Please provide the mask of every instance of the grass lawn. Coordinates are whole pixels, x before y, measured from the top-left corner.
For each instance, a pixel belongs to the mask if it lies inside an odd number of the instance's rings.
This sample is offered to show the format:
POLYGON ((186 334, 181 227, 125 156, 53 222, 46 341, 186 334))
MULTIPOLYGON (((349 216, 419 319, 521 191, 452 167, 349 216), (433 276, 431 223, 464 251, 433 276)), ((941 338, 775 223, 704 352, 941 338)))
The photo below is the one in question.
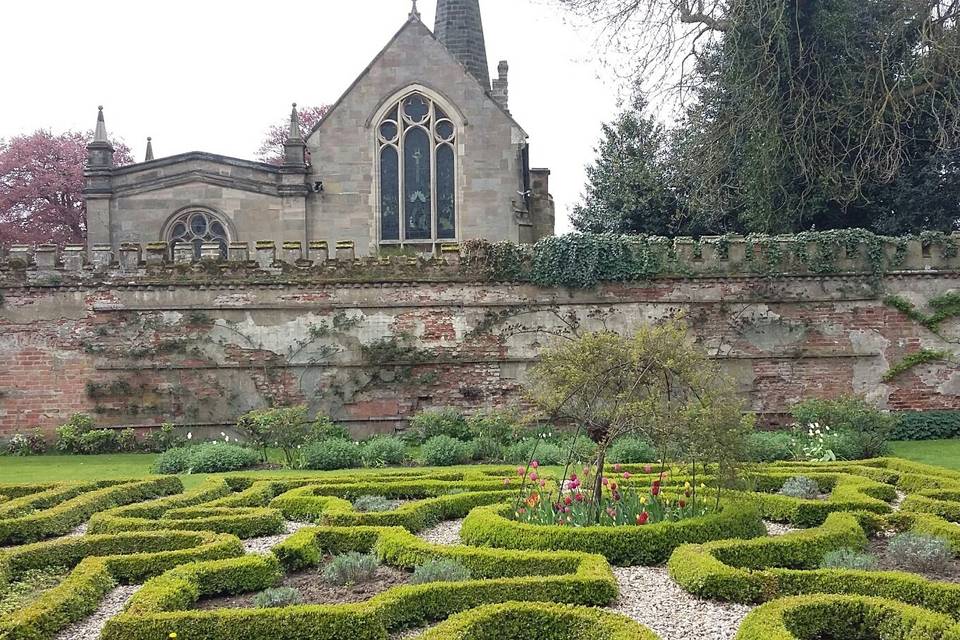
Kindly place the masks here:
MULTIPOLYGON (((71 480, 80 481, 133 478, 149 475, 156 454, 110 454, 93 456, 48 455, 29 457, 0 456, 0 483, 34 483, 71 480)), ((960 439, 909 442, 905 441, 891 443, 891 455, 919 462, 960 470, 960 439)), ((305 473, 298 470, 270 470, 266 471, 242 471, 237 473, 274 476, 287 474, 296 475, 305 473)), ((207 475, 181 475, 185 487, 189 489, 198 485, 207 475)), ((352 471, 377 474, 377 468, 352 471)), ((325 472, 315 472, 321 475, 325 472)))
POLYGON ((923 463, 940 466, 960 471, 960 439, 950 439, 948 440, 902 441, 891 443, 891 455, 923 463))

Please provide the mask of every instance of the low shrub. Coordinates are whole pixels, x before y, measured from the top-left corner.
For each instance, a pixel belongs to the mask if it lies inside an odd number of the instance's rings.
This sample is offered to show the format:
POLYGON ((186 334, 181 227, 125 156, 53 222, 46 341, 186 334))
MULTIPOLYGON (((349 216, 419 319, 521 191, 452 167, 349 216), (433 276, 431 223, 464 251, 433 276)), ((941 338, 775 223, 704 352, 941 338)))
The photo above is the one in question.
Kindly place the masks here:
POLYGON ((556 443, 565 457, 564 462, 568 459, 575 463, 587 463, 592 462, 596 459, 597 444, 587 437, 583 435, 573 437, 563 438, 556 443))
POLYGON ((322 440, 331 439, 352 440, 351 435, 348 429, 341 425, 335 424, 329 416, 322 415, 318 415, 313 424, 308 440, 322 440))
POLYGON ((14 434, 6 444, 5 451, 8 455, 19 456, 27 456, 40 455, 46 452, 48 445, 45 438, 38 428, 30 432, 14 434))
POLYGON ((469 443, 471 447, 471 460, 478 462, 494 462, 502 459, 504 452, 504 448, 495 438, 487 436, 482 436, 476 438, 469 443))
POLYGON ((405 444, 400 438, 389 436, 378 436, 365 441, 361 446, 361 455, 364 466, 371 467, 381 467, 402 465, 407 458, 407 450, 405 444))
POLYGON ((137 439, 136 432, 131 428, 127 428, 117 432, 117 450, 123 452, 135 452, 141 450, 141 445, 137 439))
POLYGON ((306 444, 301 451, 301 467, 310 470, 331 470, 355 468, 361 466, 362 458, 360 447, 352 441, 337 439, 328 439, 306 444))
POLYGON ((450 559, 441 559, 433 558, 415 568, 411 580, 411 584, 423 584, 435 582, 456 582, 470 580, 472 575, 468 568, 456 560, 450 559))
POLYGON ((472 436, 470 427, 464 415, 455 409, 424 410, 413 417, 405 436, 408 441, 418 444, 422 444, 436 436, 445 436, 467 442, 472 436))
POLYGON ((87 414, 77 413, 72 415, 68 421, 56 429, 57 437, 56 446, 59 452, 66 453, 77 454, 82 453, 80 444, 82 435, 95 428, 95 424, 92 418, 87 414))
POLYGON ((94 429, 86 432, 80 435, 78 445, 79 449, 79 453, 91 455, 114 453, 119 450, 119 443, 117 431, 106 429, 94 429))
POLYGON ((786 480, 783 484, 778 493, 785 496, 803 499, 816 499, 820 494, 820 488, 817 482, 813 479, 806 476, 794 476, 786 480))
POLYGON ((382 512, 389 511, 395 508, 395 504, 382 496, 365 495, 358 498, 353 502, 353 506, 356 511, 367 513, 374 512, 382 512))
POLYGON ((246 447, 218 442, 211 442, 202 444, 172 449, 159 455, 155 461, 153 469, 156 473, 165 474, 194 473, 220 473, 247 469, 257 465, 259 461, 259 457, 256 452, 246 447))
POLYGON ((652 445, 646 440, 637 436, 625 436, 616 439, 611 445, 607 453, 606 459, 611 463, 629 464, 640 463, 648 463, 656 461, 658 457, 652 445))
POLYGON ((300 604, 302 601, 301 593, 296 589, 291 587, 278 587, 264 590, 254 596, 253 603, 256 608, 277 608, 300 604))
POLYGON ((887 548, 888 552, 898 565, 917 571, 935 571, 951 561, 955 557, 948 540, 940 537, 925 534, 910 532, 904 532, 891 539, 887 548))
POLYGON ((745 441, 745 453, 747 461, 759 463, 792 460, 796 458, 796 442, 792 434, 788 432, 755 432, 748 435, 745 441))
POLYGON ((41 593, 56 586, 62 582, 67 575, 68 571, 66 567, 58 566, 53 566, 40 569, 29 569, 19 576, 17 580, 9 584, 0 586, 0 617, 18 610, 27 605, 41 593))
POLYGON ((151 430, 145 437, 143 443, 143 447, 145 450, 157 453, 162 453, 174 448, 182 446, 185 442, 185 438, 178 434, 176 426, 171 423, 164 423, 159 428, 151 430))
POLYGON ((560 465, 566 461, 566 455, 556 444, 539 440, 525 440, 505 448, 504 458, 507 463, 514 464, 526 464, 531 458, 531 454, 541 465, 560 465))
POLYGON ((263 461, 267 461, 267 448, 272 447, 281 449, 288 467, 294 466, 296 450, 308 441, 312 428, 307 419, 307 407, 303 405, 298 406, 262 409, 249 412, 238 419, 236 427, 244 436, 251 445, 257 448, 263 461))
POLYGON ((469 461, 473 448, 467 443, 447 435, 437 435, 430 438, 422 445, 421 454, 424 464, 431 466, 450 466, 463 464, 469 461))
POLYGON ((490 438, 502 445, 506 445, 515 439, 516 435, 521 430, 520 418, 517 412, 506 410, 488 410, 478 412, 469 418, 468 423, 471 436, 475 439, 482 438, 490 438))
POLYGON ((861 398, 848 396, 832 400, 809 400, 796 404, 791 411, 794 418, 801 427, 816 424, 829 428, 834 432, 847 432, 855 442, 860 455, 849 459, 871 458, 883 455, 887 449, 887 443, 897 423, 897 418, 887 412, 879 410, 861 398))
POLYGON ((820 568, 827 569, 844 569, 866 571, 876 570, 878 563, 876 557, 870 554, 851 548, 843 548, 828 552, 824 557, 820 564, 820 568))
POLYGON ((380 564, 378 558, 371 554, 363 554, 356 552, 347 552, 333 557, 329 563, 322 569, 322 577, 325 582, 338 586, 346 586, 359 584, 372 580, 380 564))
POLYGON ((896 415, 897 422, 892 431, 890 436, 892 440, 915 440, 950 439, 960 437, 960 411, 927 411, 925 412, 904 412, 896 415))

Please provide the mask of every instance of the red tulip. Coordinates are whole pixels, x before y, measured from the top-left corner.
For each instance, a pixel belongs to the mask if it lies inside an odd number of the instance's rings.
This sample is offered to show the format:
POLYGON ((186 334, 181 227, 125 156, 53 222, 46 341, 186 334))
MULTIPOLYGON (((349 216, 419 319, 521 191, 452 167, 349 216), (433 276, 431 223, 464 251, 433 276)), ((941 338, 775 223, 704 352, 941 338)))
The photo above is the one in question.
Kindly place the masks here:
POLYGON ((686 507, 687 504, 685 500, 681 499, 680 499, 678 503, 678 504, 681 509, 686 507))
POLYGON ((649 513, 645 511, 637 515, 636 519, 637 525, 643 525, 647 523, 649 519, 649 513))

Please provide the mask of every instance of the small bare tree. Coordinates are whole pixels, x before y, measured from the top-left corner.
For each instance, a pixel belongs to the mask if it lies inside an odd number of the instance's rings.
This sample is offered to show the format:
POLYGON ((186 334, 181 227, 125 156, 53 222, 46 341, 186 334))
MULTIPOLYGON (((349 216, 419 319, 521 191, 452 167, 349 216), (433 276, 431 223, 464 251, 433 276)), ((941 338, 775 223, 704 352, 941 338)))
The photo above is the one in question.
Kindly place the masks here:
POLYGON ((608 446, 618 437, 632 433, 641 433, 653 442, 660 455, 661 474, 667 469, 668 462, 681 448, 692 456, 693 470, 708 463, 727 465, 735 460, 744 435, 752 428, 752 417, 743 416, 740 402, 724 381, 714 362, 694 344, 682 320, 671 320, 662 324, 644 326, 629 338, 610 332, 588 333, 545 352, 532 372, 529 394, 538 406, 553 418, 573 421, 598 445, 596 463, 598 471, 593 492, 595 509, 601 502, 602 472, 608 446))

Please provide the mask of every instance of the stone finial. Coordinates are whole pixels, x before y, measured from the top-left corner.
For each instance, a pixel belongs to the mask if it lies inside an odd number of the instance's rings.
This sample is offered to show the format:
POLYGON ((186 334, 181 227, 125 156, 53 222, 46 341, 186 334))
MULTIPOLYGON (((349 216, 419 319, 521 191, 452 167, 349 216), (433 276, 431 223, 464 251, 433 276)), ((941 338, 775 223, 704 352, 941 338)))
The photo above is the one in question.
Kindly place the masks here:
POLYGON ((503 108, 509 112, 509 85, 508 80, 509 66, 508 61, 504 60, 499 62, 498 69, 498 77, 492 81, 492 95, 503 108))
POLYGON ((438 0, 434 33, 437 38, 460 63, 488 90, 491 86, 479 0, 438 0))
POLYGON ((290 122, 287 137, 284 143, 285 155, 284 162, 284 166, 290 168, 304 168, 306 164, 305 156, 306 152, 306 145, 300 128, 299 115, 297 108, 297 104, 293 102, 290 118, 290 122))
POLYGON ((105 124, 105 120, 103 110, 103 105, 98 106, 98 115, 93 142, 109 143, 109 141, 105 124))
POLYGON ((147 144, 145 158, 145 162, 149 162, 155 160, 154 153, 152 143, 152 137, 147 137, 147 144))
POLYGON ((110 169, 113 165, 113 157, 114 149, 109 140, 105 124, 103 111, 103 107, 99 106, 98 116, 93 141, 87 145, 87 161, 88 167, 98 169, 110 169))
POLYGON ((412 7, 409 16, 410 19, 414 19, 421 20, 421 15, 418 9, 417 0, 412 0, 412 7))

